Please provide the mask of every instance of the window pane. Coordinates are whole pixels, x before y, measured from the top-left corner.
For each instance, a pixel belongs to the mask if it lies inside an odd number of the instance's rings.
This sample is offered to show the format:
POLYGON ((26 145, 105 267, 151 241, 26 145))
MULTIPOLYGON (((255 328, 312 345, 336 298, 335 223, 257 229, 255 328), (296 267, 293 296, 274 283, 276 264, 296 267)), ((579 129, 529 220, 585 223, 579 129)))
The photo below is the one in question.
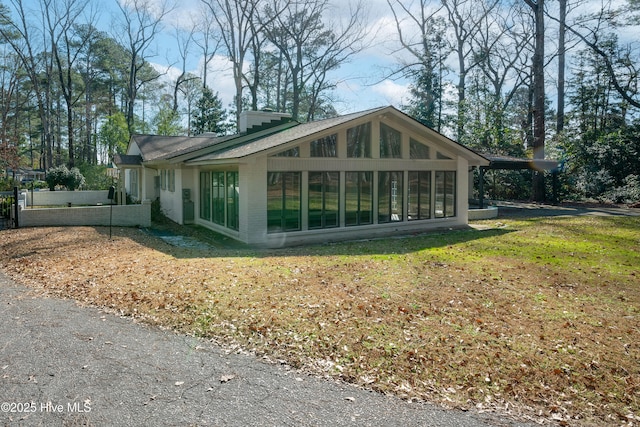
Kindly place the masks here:
POLYGON ((224 225, 225 223, 225 194, 224 172, 212 172, 212 203, 213 207, 212 212, 212 221, 217 224, 224 225))
POLYGON ((309 172, 309 226, 308 224, 309 229, 322 228, 323 200, 323 192, 322 173, 318 172, 309 172))
POLYGON ((403 172, 379 172, 379 182, 378 187, 379 191, 378 198, 379 203, 378 208, 378 223, 397 222, 403 220, 403 203, 402 199, 403 191, 402 187, 403 181, 403 172))
POLYGON ((452 171, 445 172, 443 171, 438 171, 435 175, 435 188, 436 192, 435 209, 435 215, 437 218, 452 217, 456 215, 455 206, 455 201, 456 173, 452 171))
POLYGON ((130 171, 130 183, 131 187, 130 189, 130 193, 132 197, 138 197, 138 171, 134 169, 130 171))
POLYGON ((319 139, 311 142, 310 147, 310 157, 337 157, 337 135, 335 134, 330 136, 319 139))
POLYGON ((300 173, 286 173, 287 178, 285 184, 285 201, 284 208, 285 212, 284 225, 284 229, 288 231, 296 230, 300 230, 300 222, 301 194, 300 188, 301 184, 300 173))
POLYGON ((358 184, 359 180, 359 172, 348 172, 344 175, 346 180, 345 187, 345 223, 347 226, 352 225, 358 225, 359 199, 359 188, 358 184))
POLYGON ((285 151, 280 152, 274 155, 274 157, 299 157, 299 147, 294 147, 290 149, 285 151))
POLYGON ((324 173, 324 227, 326 228, 339 226, 339 204, 340 176, 339 172, 333 172, 329 173, 324 173))
POLYGON ((445 201, 445 217, 454 217, 456 214, 455 207, 456 209, 455 198, 456 176, 455 172, 445 172, 445 192, 446 196, 445 201))
POLYGON ((339 172, 309 172, 309 229, 336 227, 339 225, 339 172))
POLYGON ((267 222, 268 232, 276 232, 296 230, 300 229, 300 172, 289 172, 287 173, 268 173, 267 193, 267 222))
POLYGON ((354 158, 371 158, 371 123, 367 123, 347 130, 347 156, 354 158))
POLYGON ((200 218, 209 221, 211 220, 211 189, 210 172, 201 172, 200 175, 200 218))
POLYGON ((349 226, 369 224, 373 223, 373 217, 372 213, 373 207, 373 189, 372 182, 373 172, 347 172, 345 185, 346 189, 345 204, 345 224, 349 226))
POLYGON ((409 172, 408 207, 408 219, 410 220, 429 219, 431 214, 430 204, 431 184, 431 171, 418 171, 416 172, 409 172))
POLYGON ((410 159, 430 159, 430 148, 427 146, 411 138, 410 143, 410 159))
POLYGON ((380 158, 401 158, 401 133, 398 131, 382 123, 380 125, 380 158))
POLYGON ((283 173, 268 173, 267 194, 267 222, 268 232, 275 232, 282 231, 282 221, 283 199, 283 173))
POLYGON ((227 204, 227 227, 234 230, 238 230, 239 226, 239 214, 238 191, 239 191, 238 184, 238 172, 227 172, 227 192, 226 196, 227 204))

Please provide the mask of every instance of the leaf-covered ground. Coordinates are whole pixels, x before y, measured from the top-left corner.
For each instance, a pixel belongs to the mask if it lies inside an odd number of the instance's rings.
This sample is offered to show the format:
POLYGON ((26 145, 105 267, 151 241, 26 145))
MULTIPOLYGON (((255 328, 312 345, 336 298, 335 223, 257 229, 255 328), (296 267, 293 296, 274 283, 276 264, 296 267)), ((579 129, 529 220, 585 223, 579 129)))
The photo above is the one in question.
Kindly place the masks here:
POLYGON ((111 240, 108 228, 41 228, 0 231, 0 268, 16 279, 46 293, 101 306, 261 354, 316 374, 338 377, 380 391, 472 410, 490 410, 536 421, 554 421, 563 425, 639 425, 640 413, 640 217, 586 217, 485 221, 486 230, 465 230, 419 236, 267 251, 222 245, 203 229, 189 228, 184 231, 201 237, 212 246, 175 247, 138 229, 115 229, 111 240))

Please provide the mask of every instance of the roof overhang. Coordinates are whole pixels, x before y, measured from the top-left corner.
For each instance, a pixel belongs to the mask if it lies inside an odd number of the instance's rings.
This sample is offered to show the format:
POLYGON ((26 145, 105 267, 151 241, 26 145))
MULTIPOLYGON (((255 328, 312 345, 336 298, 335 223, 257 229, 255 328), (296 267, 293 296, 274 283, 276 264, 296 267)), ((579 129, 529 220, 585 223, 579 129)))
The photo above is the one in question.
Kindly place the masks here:
POLYGON ((486 169, 499 170, 527 170, 550 171, 557 170, 559 166, 559 162, 555 160, 540 159, 517 158, 504 156, 486 155, 485 156, 490 162, 488 166, 481 166, 486 169))
POLYGON ((130 155, 114 154, 113 161, 118 168, 137 167, 142 167, 142 157, 139 155, 130 155))

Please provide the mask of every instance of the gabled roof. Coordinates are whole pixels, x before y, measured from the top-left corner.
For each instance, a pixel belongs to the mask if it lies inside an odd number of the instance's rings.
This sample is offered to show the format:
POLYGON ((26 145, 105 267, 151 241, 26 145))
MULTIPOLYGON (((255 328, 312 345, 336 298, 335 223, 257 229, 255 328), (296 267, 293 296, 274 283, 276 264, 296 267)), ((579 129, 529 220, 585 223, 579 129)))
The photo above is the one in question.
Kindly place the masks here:
POLYGON ((199 162, 204 162, 214 160, 226 160, 245 157, 303 138, 332 129, 332 128, 383 110, 388 107, 382 107, 365 111, 308 123, 298 125, 263 138, 258 139, 249 144, 238 145, 225 150, 216 151, 212 153, 192 159, 186 163, 199 162))
POLYGON ((178 136, 134 135, 131 140, 129 150, 134 153, 131 145, 135 144, 141 154, 137 158, 144 163, 162 162, 196 164, 225 160, 225 161, 243 158, 315 135, 330 131, 335 127, 370 116, 387 115, 411 126, 419 132, 428 132, 434 140, 446 145, 450 149, 468 158, 471 165, 489 165, 487 158, 427 127, 393 107, 387 106, 318 121, 301 124, 293 121, 280 124, 253 132, 221 137, 213 135, 202 135, 194 137, 178 136))
POLYGON ((140 151, 143 161, 148 162, 152 161, 165 160, 178 154, 197 150, 199 148, 207 147, 215 144, 223 138, 208 135, 192 137, 184 136, 170 136, 148 135, 132 135, 132 142, 135 143, 140 151))

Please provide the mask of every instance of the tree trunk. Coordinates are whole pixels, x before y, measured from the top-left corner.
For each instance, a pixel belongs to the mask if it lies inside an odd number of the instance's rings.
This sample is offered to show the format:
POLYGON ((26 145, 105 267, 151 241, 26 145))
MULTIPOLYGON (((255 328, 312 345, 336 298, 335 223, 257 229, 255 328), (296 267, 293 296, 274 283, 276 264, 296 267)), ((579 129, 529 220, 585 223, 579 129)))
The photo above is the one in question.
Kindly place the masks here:
POLYGON ((565 41, 566 31, 565 25, 566 23, 566 16, 567 0, 559 0, 559 19, 560 21, 559 32, 558 67, 558 86, 557 109, 557 122, 556 129, 558 136, 563 131, 565 118, 564 116, 565 98, 565 67, 566 45, 565 41))
MULTIPOLYGON (((533 160, 544 159, 545 155, 545 98, 544 65, 544 0, 538 0, 534 2, 531 0, 526 0, 527 4, 531 7, 534 12, 535 20, 535 47, 532 66, 533 75, 534 97, 533 113, 534 119, 533 160)), ((533 176, 532 190, 533 200, 540 202, 545 201, 545 188, 544 171, 535 170, 533 176)))

